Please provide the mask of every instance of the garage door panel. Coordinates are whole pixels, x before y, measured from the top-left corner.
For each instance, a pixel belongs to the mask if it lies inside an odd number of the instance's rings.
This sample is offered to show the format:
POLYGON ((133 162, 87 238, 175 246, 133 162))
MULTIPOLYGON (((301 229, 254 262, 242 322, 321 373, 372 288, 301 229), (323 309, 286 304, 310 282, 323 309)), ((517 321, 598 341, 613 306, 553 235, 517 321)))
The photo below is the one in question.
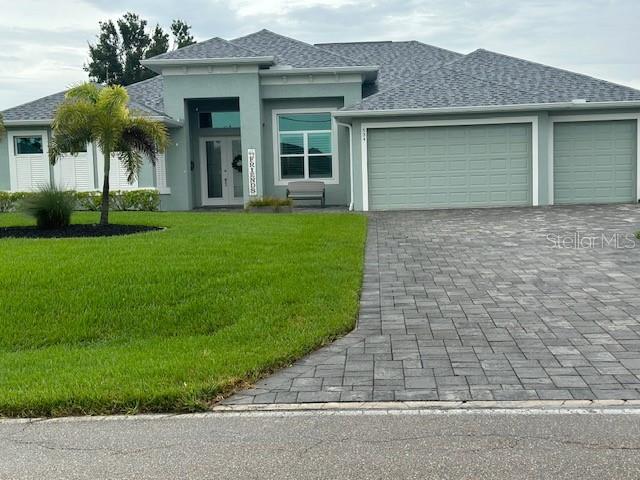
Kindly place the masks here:
POLYGON ((636 125, 634 120, 622 121, 554 123, 554 203, 560 204, 583 203, 609 203, 634 201, 636 194, 636 125))
POLYGON ((531 204, 531 129, 529 125, 510 124, 506 125, 492 125, 374 129, 369 131, 369 143, 374 146, 368 149, 369 190, 370 209, 374 209, 523 205, 531 204), (383 143, 385 138, 393 138, 394 142, 383 143))

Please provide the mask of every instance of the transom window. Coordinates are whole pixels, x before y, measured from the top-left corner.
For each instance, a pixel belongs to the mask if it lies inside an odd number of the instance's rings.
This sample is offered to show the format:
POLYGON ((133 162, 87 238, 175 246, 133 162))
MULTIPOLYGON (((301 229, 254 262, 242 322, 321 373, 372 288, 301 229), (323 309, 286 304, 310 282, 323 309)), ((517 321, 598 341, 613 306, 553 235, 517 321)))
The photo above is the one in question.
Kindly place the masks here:
POLYGON ((203 112, 199 113, 199 128, 240 128, 240 112, 236 111, 227 111, 221 112, 203 112))
POLYGON ((333 177, 333 159, 331 129, 331 113, 288 113, 277 115, 279 148, 280 176, 281 180, 300 179, 329 179, 333 177))
POLYGON ((32 136, 14 136, 14 149, 15 155, 43 154, 43 143, 41 135, 36 135, 32 136))

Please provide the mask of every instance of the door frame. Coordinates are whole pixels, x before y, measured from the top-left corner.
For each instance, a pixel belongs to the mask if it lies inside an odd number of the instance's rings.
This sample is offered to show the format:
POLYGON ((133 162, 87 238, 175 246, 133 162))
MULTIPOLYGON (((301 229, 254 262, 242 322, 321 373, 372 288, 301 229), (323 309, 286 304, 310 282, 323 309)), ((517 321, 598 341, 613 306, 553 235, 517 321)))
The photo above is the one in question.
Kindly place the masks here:
POLYGON ((636 120, 636 200, 640 203, 640 114, 636 112, 632 113, 596 114, 556 115, 550 116, 550 129, 548 137, 548 165, 549 202, 552 206, 555 201, 554 166, 555 162, 554 155, 554 131, 555 123, 576 122, 596 122, 626 120, 636 120))
POLYGON ((234 140, 241 140, 241 136, 209 136, 200 138, 200 166, 201 188, 201 204, 204 206, 220 206, 243 205, 244 198, 234 198, 234 189, 233 176, 231 171, 232 167, 232 159, 231 142, 234 140), (206 141, 221 141, 221 157, 222 165, 221 167, 224 171, 225 165, 225 161, 229 163, 225 166, 229 169, 227 185, 222 186, 222 197, 218 199, 212 199, 207 196, 208 188, 208 183, 206 157, 206 141))
POLYGON ((532 176, 531 180, 532 188, 532 206, 539 205, 538 179, 539 161, 539 154, 538 145, 539 139, 538 116, 519 116, 517 117, 498 117, 471 119, 459 119, 418 121, 366 122, 361 124, 361 162, 362 190, 362 211, 369 211, 368 172, 368 129, 375 129, 417 127, 461 126, 489 125, 522 123, 531 125, 532 133, 532 143, 531 147, 532 157, 532 176))

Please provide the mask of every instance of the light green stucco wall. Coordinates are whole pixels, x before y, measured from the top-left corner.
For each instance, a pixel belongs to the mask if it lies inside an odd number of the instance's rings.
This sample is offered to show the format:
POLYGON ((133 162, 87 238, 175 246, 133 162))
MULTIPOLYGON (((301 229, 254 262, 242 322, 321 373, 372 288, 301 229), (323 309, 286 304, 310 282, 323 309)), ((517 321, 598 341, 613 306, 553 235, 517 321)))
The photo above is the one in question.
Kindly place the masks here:
MULTIPOLYGON (((182 210, 194 208, 194 189, 191 174, 192 149, 191 144, 191 131, 192 127, 186 101, 190 99, 225 98, 239 98, 243 153, 250 148, 256 149, 258 195, 262 195, 262 153, 261 104, 259 94, 259 78, 257 72, 251 73, 196 75, 169 75, 164 77, 164 95, 165 111, 175 119, 184 122, 184 127, 175 130, 172 143, 167 152, 167 176, 171 194, 163 202, 163 207, 172 210, 182 210)), ((248 198, 248 177, 245 170, 244 189, 246 198, 248 198)))
POLYGON ((10 188, 9 154, 8 137, 6 132, 2 139, 0 139, 0 191, 8 191, 10 188))

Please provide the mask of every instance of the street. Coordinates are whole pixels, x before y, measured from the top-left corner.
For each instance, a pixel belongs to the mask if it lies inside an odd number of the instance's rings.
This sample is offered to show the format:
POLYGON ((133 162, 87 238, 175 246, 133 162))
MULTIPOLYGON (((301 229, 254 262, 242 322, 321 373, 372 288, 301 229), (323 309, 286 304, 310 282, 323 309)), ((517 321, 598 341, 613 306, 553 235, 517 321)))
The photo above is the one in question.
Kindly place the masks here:
POLYGON ((640 478, 640 409, 619 409, 615 410, 492 410, 334 411, 216 413, 184 415, 55 419, 40 421, 0 420, 0 479, 122 479, 126 478, 151 479, 195 478, 292 479, 347 478, 351 479, 504 478, 635 478, 640 478))

